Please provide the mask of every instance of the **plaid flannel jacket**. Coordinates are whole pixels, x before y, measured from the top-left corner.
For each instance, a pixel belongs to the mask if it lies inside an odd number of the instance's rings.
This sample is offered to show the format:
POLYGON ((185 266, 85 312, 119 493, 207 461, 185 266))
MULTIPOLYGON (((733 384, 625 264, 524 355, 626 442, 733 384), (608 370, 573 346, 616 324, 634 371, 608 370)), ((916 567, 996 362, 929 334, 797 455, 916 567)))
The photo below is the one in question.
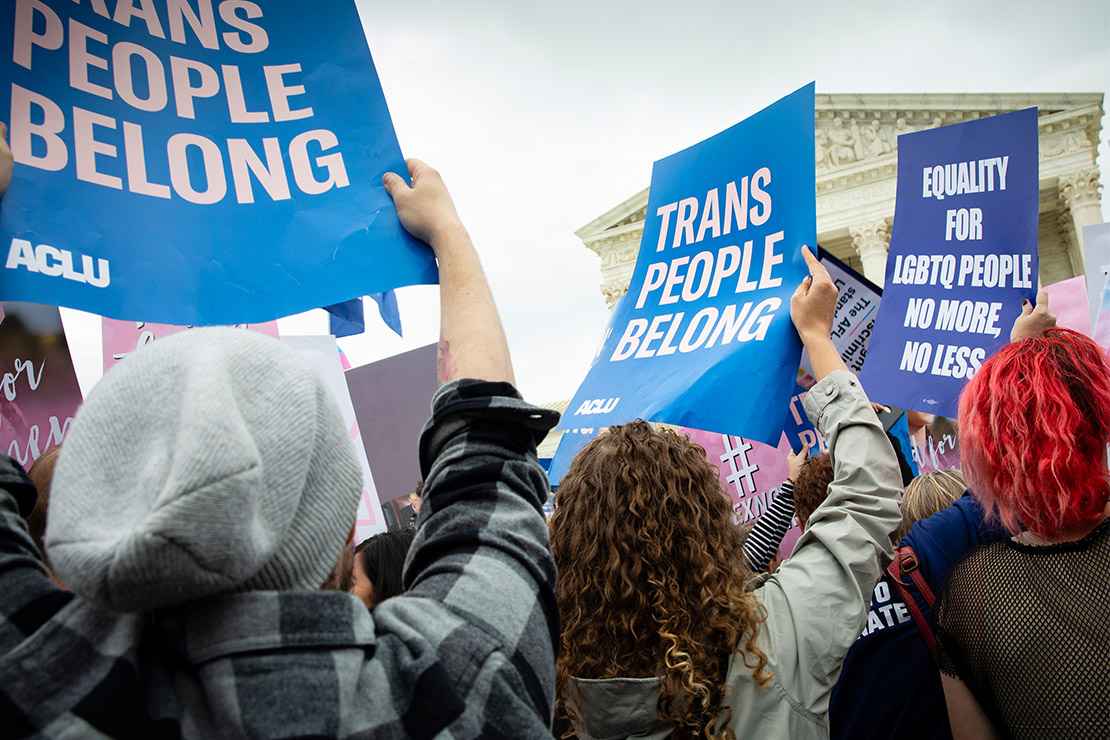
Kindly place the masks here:
POLYGON ((459 380, 439 390, 419 447, 427 495, 405 571, 406 592, 370 612, 349 594, 256 592, 217 597, 165 613, 125 616, 104 611, 52 585, 23 520, 34 504, 35 490, 16 463, 0 455, 0 737, 197 737, 201 738, 548 737, 554 697, 554 651, 559 629, 554 597, 555 572, 541 509, 549 488, 536 458, 536 445, 558 419, 554 413, 525 404, 511 385, 459 380))

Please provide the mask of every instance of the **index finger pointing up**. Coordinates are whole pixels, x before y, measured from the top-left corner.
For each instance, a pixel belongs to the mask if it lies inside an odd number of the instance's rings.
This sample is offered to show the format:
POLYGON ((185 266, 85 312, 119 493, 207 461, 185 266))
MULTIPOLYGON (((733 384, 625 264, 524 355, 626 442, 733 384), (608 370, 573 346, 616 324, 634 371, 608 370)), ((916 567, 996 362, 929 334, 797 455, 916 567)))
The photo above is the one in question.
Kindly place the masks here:
POLYGON ((816 280, 820 279, 831 280, 831 277, 825 267, 816 257, 807 245, 803 245, 802 250, 803 257, 809 270, 811 275, 816 280))

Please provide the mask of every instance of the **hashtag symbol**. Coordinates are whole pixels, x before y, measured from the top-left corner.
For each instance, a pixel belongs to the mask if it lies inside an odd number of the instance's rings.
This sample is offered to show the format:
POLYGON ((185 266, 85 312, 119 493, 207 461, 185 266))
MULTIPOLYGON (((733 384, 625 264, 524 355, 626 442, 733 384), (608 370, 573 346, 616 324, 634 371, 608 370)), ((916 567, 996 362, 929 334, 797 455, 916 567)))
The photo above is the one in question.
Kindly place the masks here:
POLYGON ((720 457, 721 462, 729 466, 730 473, 727 478, 727 482, 732 485, 739 495, 754 494, 756 490, 753 474, 759 471, 759 466, 750 462, 747 453, 754 447, 742 437, 734 438, 739 443, 734 446, 733 439, 730 435, 722 435, 724 453, 720 457), (745 492, 740 484, 741 479, 746 480, 748 490, 745 492), (738 468, 738 459, 742 466, 738 468))

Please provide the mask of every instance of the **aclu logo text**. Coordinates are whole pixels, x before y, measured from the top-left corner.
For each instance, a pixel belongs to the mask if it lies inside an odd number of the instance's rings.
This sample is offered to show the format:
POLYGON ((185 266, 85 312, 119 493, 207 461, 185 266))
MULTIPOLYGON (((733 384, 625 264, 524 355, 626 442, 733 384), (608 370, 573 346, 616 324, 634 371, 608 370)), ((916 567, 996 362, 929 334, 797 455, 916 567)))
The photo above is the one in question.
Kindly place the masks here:
POLYGON ((609 413, 615 409, 621 400, 618 396, 618 398, 587 400, 583 401, 576 411, 574 415, 589 415, 609 413))
POLYGON ((44 244, 34 246, 27 240, 15 238, 11 243, 5 267, 9 269, 24 269, 48 277, 58 277, 104 289, 110 285, 109 260, 102 258, 94 259, 87 255, 76 255, 79 260, 79 268, 75 256, 69 251, 44 244))

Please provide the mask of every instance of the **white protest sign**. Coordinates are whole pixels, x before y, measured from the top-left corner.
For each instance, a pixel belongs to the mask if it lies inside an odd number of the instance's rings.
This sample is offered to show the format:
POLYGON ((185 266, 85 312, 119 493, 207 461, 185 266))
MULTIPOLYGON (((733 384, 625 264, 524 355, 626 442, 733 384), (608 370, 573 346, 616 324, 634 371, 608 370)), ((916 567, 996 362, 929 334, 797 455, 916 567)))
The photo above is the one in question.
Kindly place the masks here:
MULTIPOLYGON (((820 259, 829 272, 839 293, 831 335, 834 345, 851 372, 859 373, 863 366, 883 290, 826 251, 822 249, 820 259)), ((803 351, 798 383, 805 390, 815 383, 808 354, 803 351)))
POLYGON ((280 339, 303 356, 307 363, 314 368, 335 399, 362 469, 363 488, 359 503, 356 523, 355 542, 359 543, 373 535, 386 531, 385 522, 351 398, 341 364, 339 351, 334 336, 293 336, 280 339))
POLYGON ((1103 286, 1110 275, 1110 222, 1083 227, 1083 252, 1090 314, 1092 325, 1096 324, 1096 318, 1099 311, 1103 286))

